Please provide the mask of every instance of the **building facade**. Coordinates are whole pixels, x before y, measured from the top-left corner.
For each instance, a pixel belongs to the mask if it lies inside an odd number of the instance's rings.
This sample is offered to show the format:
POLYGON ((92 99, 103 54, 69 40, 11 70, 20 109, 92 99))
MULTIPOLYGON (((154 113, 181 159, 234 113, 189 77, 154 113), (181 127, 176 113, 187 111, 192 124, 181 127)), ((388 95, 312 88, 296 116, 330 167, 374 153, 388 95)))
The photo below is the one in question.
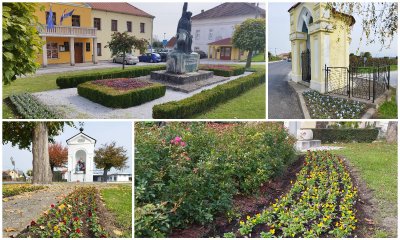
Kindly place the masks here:
POLYGON ((66 174, 66 178, 68 182, 93 182, 94 167, 94 149, 96 141, 95 139, 83 133, 83 129, 81 128, 79 133, 72 137, 66 141, 68 146, 68 169, 66 174))
MULTIPOLYGON (((99 3, 44 2, 37 5, 36 15, 39 23, 38 32, 44 43, 42 47, 42 54, 38 55, 37 62, 45 67, 49 64, 69 64, 73 66, 77 63, 83 63, 92 62, 95 64, 100 60, 112 60, 110 49, 105 47, 110 40, 113 32, 126 32, 139 38, 147 40, 150 44, 152 43, 153 21, 154 17, 147 13, 127 3, 118 2, 112 3, 103 2, 99 3), (49 24, 49 15, 52 14, 52 20, 49 24), (65 16, 62 21, 62 16, 65 16)), ((140 54, 136 50, 134 54, 140 54)))
POLYGON ((265 10, 251 3, 237 2, 227 2, 229 3, 224 3, 213 8, 202 12, 192 17, 192 18, 193 51, 203 51, 207 54, 209 58, 231 60, 238 60, 241 55, 234 55, 235 52, 240 52, 239 49, 234 50, 230 39, 232 38, 236 25, 240 24, 247 19, 252 18, 265 18, 265 10), (224 40, 222 45, 218 45, 220 40, 224 40), (210 43, 214 43, 211 46, 210 43))
POLYGON ((35 14, 37 15, 39 24, 38 29, 39 35, 45 43, 42 47, 42 54, 39 55, 37 61, 44 67, 50 64, 59 64, 70 63, 71 65, 75 65, 75 63, 92 62, 97 63, 96 55, 94 55, 96 43, 96 29, 92 28, 91 23, 91 9, 89 5, 84 3, 39 3, 35 14), (73 11, 72 16, 66 18, 61 22, 61 15, 73 11), (50 11, 53 15, 52 22, 53 28, 49 22, 48 23, 50 11))
MULTIPOLYGON (((153 29, 153 24, 154 16, 151 15, 137 8, 130 4, 122 2, 115 2, 111 3, 105 2, 92 2, 87 4, 92 8, 91 26, 96 29, 97 35, 97 58, 100 60, 111 60, 112 58, 110 49, 105 47, 110 40, 111 42, 111 35, 115 32, 125 32, 138 38, 147 40, 150 44, 152 43, 153 29)), ((140 54, 139 50, 135 50, 134 52, 135 56, 140 54)))

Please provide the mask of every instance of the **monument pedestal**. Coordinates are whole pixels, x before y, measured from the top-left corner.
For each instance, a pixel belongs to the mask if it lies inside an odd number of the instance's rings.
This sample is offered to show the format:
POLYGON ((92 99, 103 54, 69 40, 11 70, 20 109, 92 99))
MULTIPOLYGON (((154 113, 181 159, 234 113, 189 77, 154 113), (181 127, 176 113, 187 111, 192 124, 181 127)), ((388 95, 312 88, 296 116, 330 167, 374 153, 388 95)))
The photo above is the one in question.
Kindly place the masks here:
POLYGON ((168 72, 164 70, 159 70, 161 71, 154 71, 150 73, 150 77, 152 80, 156 80, 174 83, 175 84, 184 84, 192 82, 200 81, 201 80, 205 80, 213 77, 213 72, 211 71, 206 71, 200 70, 196 72, 190 72, 182 74, 177 74, 168 72))
POLYGON ((301 151, 310 149, 311 148, 316 148, 321 146, 321 140, 298 140, 295 146, 297 151, 301 151))
POLYGON ((172 51, 172 52, 168 54, 166 65, 166 69, 168 73, 182 74, 187 73, 194 72, 198 71, 198 67, 200 62, 200 55, 197 53, 193 52, 189 54, 178 51, 172 51))

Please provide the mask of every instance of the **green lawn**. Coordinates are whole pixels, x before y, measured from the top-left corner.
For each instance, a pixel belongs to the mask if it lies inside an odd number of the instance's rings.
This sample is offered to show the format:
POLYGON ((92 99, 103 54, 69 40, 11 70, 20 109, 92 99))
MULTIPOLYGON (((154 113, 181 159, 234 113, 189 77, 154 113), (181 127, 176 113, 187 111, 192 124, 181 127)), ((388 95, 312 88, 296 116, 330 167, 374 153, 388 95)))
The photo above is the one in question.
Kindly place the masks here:
POLYGON ((108 210, 115 214, 116 218, 116 222, 118 223, 118 227, 122 230, 123 234, 121 237, 130 238, 132 237, 132 186, 128 185, 122 185, 112 188, 106 188, 101 190, 101 194, 108 210))
MULTIPOLYGON (((381 223, 384 218, 397 218, 397 186, 398 178, 397 171, 398 167, 397 154, 397 144, 377 143, 366 143, 362 144, 358 143, 353 143, 351 144, 339 144, 340 146, 344 146, 345 148, 341 150, 335 151, 335 153, 346 156, 350 163, 353 166, 360 171, 361 178, 366 182, 368 188, 373 190, 372 194, 374 195, 377 211, 375 222, 381 223)), ((382 229, 377 229, 375 233, 376 237, 382 237, 384 236, 393 237, 397 236, 395 232, 386 232, 382 229)))
POLYGON ((390 70, 393 71, 397 71, 398 67, 398 65, 390 65, 390 70))
MULTIPOLYGON (((256 55, 252 56, 252 62, 263 62, 267 61, 265 59, 265 54, 262 52, 256 55)), ((248 59, 244 59, 240 60, 240 62, 246 62, 247 60, 248 59)))
MULTIPOLYGON (((40 75, 29 77, 24 78, 20 78, 7 85, 3 85, 3 99, 4 99, 13 94, 16 94, 24 92, 29 92, 29 93, 46 91, 56 89, 58 89, 56 82, 57 77, 62 76, 69 76, 78 75, 84 73, 98 73, 105 72, 111 69, 116 69, 114 68, 103 68, 105 69, 100 69, 80 71, 51 74, 40 75)), ((11 110, 7 105, 3 103, 3 118, 15 118, 15 117, 11 110)), ((133 66, 125 66, 128 67, 135 67, 133 66)))
POLYGON ((262 84, 246 92, 235 98, 230 100, 225 103, 219 105, 206 113, 201 115, 198 115, 194 118, 207 119, 245 119, 265 119, 266 107, 266 84, 262 84))
POLYGON ((377 112, 375 118, 382 119, 397 119, 398 108, 396 100, 396 91, 393 87, 391 90, 391 94, 392 96, 390 101, 386 101, 378 107, 377 112))

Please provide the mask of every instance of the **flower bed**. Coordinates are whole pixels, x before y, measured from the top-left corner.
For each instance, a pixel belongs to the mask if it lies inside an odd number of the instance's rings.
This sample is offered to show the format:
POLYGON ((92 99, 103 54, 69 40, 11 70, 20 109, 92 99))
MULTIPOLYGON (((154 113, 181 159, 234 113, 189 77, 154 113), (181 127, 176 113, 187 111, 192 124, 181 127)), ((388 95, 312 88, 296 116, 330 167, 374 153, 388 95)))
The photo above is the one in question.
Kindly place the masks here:
POLYGON ((113 79, 99 80, 87 82, 78 85, 78 94, 92 101, 108 107, 119 108, 126 108, 142 104, 149 101, 159 98, 165 95, 166 89, 164 85, 156 83, 152 83, 141 80, 119 78, 117 79, 113 79))
POLYGON ((173 228, 185 228, 192 224, 199 224, 204 225, 213 221, 217 215, 225 212, 231 209, 233 197, 238 194, 251 194, 257 192, 262 184, 268 181, 282 172, 284 168, 294 160, 294 140, 280 124, 274 123, 255 123, 251 125, 242 123, 228 124, 196 122, 191 123, 169 122, 163 127, 159 127, 150 123, 135 123, 135 237, 167 237, 173 228))
POLYGON ((367 107, 367 105, 360 102, 342 98, 325 95, 313 90, 302 93, 308 108, 311 118, 322 119, 360 119, 367 107))
POLYGON ((244 73, 245 72, 245 68, 244 66, 226 65, 218 65, 211 64, 207 65, 200 65, 199 68, 200 70, 213 71, 214 75, 228 77, 240 75, 244 73))
POLYGON ((41 103, 37 98, 32 95, 28 93, 21 93, 23 94, 12 95, 8 98, 16 114, 26 119, 55 119, 60 117, 48 107, 41 103))
POLYGON ((9 197, 13 196, 18 195, 25 192, 31 192, 48 188, 47 186, 34 185, 28 184, 3 184, 2 192, 3 194, 3 198, 5 197, 9 197))
POLYGON ((242 221, 240 221, 240 227, 238 233, 226 233, 224 237, 257 237, 259 236, 267 238, 278 237, 309 237, 313 238, 326 237, 342 238, 343 237, 350 237, 356 226, 357 220, 355 214, 355 205, 357 198, 357 189, 353 186, 351 177, 345 168, 340 158, 327 152, 308 152, 305 161, 303 169, 298 173, 296 182, 294 182, 290 191, 279 199, 266 210, 252 217, 248 216, 242 221))
POLYGON ((96 198, 97 192, 96 188, 92 187, 79 187, 70 194, 61 202, 57 205, 52 204, 50 209, 45 212, 39 219, 32 221, 25 231, 16 237, 43 238, 65 238, 88 237, 108 237, 108 233, 100 226, 97 208, 97 202, 96 198))

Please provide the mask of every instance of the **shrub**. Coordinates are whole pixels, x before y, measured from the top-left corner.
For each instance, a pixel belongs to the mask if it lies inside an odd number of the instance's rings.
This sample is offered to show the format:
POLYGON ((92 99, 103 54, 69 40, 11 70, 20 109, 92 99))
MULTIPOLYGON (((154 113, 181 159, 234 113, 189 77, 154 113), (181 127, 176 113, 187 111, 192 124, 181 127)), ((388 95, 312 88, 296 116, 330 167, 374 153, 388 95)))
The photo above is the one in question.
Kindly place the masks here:
POLYGON ((145 66, 141 67, 141 66, 129 68, 124 70, 118 69, 113 69, 106 72, 98 73, 83 74, 71 76, 61 76, 56 79, 56 83, 61 89, 66 88, 72 88, 76 87, 80 84, 89 81, 105 79, 118 78, 131 78, 149 75, 153 71, 161 70, 165 69, 165 65, 156 65, 154 66, 145 66))
POLYGON ((313 138, 316 139, 321 140, 322 143, 333 143, 337 142, 346 143, 351 142, 368 143, 372 142, 377 139, 379 131, 378 129, 313 129, 313 138))
POLYGON ((52 119, 59 118, 59 116, 48 107, 40 102, 37 98, 32 95, 28 93, 21 93, 23 94, 11 95, 9 98, 10 102, 13 106, 17 114, 26 119, 52 119))
POLYGON ((135 232, 136 237, 151 237, 143 230, 144 226, 161 237, 166 236, 172 228, 182 228, 192 223, 206 224, 212 221, 218 213, 223 213, 231 207, 233 197, 237 194, 250 194, 258 191, 261 185, 279 174, 293 160, 294 154, 293 146, 294 140, 285 130, 281 124, 273 123, 256 123, 252 124, 240 123, 218 124, 199 122, 184 123, 174 122, 168 122, 165 126, 161 127, 147 123, 135 123, 135 189, 136 197, 135 210, 141 217, 135 218, 137 223, 141 225, 140 232, 135 232), (162 218, 166 215, 167 219, 162 218))
POLYGON ((214 75, 228 77, 240 75, 244 73, 245 72, 245 68, 244 66, 240 66, 222 65, 200 65, 199 68, 200 70, 213 71, 214 75))
POLYGON ((219 104, 236 97, 242 93, 260 84, 265 82, 265 71, 260 71, 244 77, 239 78, 230 82, 217 86, 211 89, 205 90, 188 98, 178 101, 167 102, 167 103, 156 105, 153 108, 153 118, 158 119, 170 119, 191 118, 193 115, 202 113, 219 104))
POLYGON ((139 105, 146 102, 159 98, 165 95, 166 89, 164 85, 156 83, 149 83, 150 85, 138 88, 133 88, 128 90, 122 91, 106 85, 101 85, 91 81, 78 85, 78 94, 92 101, 103 105, 108 107, 117 108, 126 108, 139 105))

